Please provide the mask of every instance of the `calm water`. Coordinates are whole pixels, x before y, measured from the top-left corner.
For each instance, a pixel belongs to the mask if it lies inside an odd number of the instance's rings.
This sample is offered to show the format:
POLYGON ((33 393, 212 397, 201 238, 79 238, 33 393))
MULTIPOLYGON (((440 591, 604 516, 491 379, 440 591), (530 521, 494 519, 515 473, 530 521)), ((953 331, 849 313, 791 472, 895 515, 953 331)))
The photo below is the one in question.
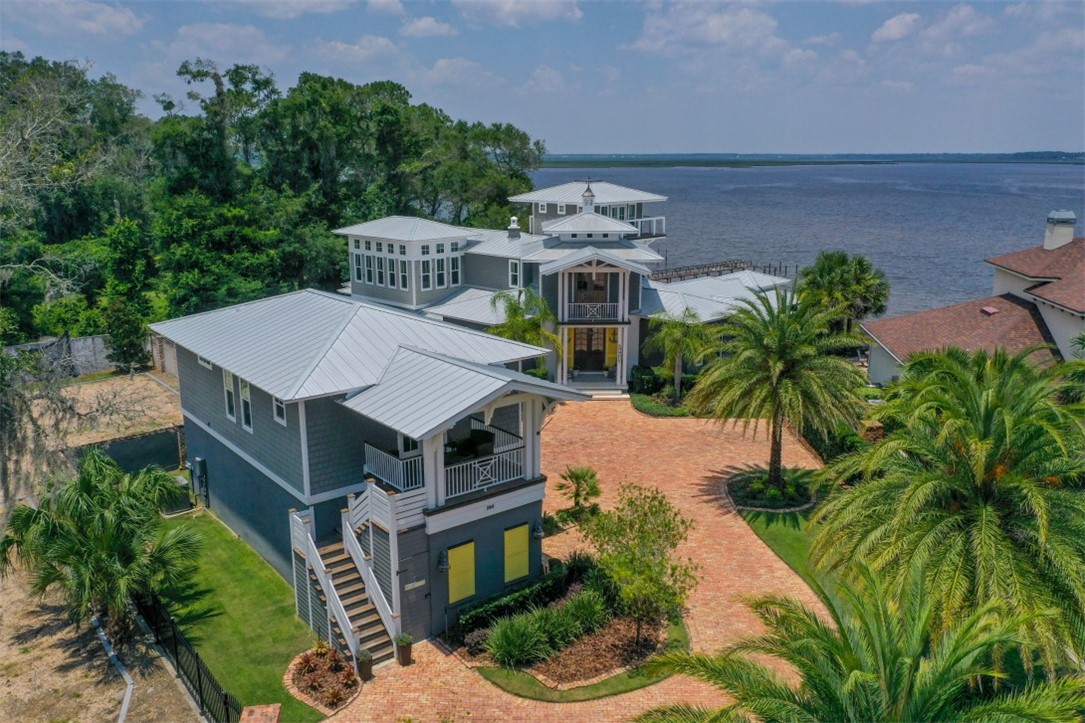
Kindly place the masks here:
POLYGON ((888 314, 898 314, 975 298, 991 293, 992 271, 982 259, 1042 243, 1046 216, 1053 209, 1070 209, 1077 214, 1079 236, 1085 224, 1085 168, 1068 166, 1013 164, 901 164, 872 166, 806 166, 735 169, 723 168, 655 168, 543 169, 533 175, 538 188, 578 179, 595 178, 669 196, 658 212, 667 216, 668 239, 655 245, 672 267, 738 258, 764 264, 803 265, 810 263, 819 250, 838 249, 864 254, 885 272, 892 286, 888 314))

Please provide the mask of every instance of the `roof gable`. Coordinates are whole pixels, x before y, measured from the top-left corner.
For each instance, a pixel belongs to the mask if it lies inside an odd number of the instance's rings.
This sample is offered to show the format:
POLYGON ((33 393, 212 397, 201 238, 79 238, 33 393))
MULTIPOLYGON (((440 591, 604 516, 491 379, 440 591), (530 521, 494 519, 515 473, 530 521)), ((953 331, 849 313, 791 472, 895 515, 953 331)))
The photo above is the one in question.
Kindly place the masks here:
POLYGON ((632 225, 597 213, 585 211, 574 215, 560 218, 543 224, 543 230, 547 233, 553 235, 578 233, 601 233, 628 234, 639 234, 639 229, 632 225))
POLYGON ((589 263, 593 261, 598 261, 643 275, 647 275, 651 273, 649 269, 641 264, 593 246, 587 246, 548 263, 544 263, 540 268, 540 273, 546 275, 589 263))
MULTIPOLYGON (((590 182, 584 181, 575 181, 555 186, 536 190, 510 197, 508 201, 516 203, 524 202, 537 203, 580 204, 590 182)), ((590 184, 596 205, 604 205, 628 203, 645 203, 666 201, 668 197, 602 181, 591 181, 590 184)))

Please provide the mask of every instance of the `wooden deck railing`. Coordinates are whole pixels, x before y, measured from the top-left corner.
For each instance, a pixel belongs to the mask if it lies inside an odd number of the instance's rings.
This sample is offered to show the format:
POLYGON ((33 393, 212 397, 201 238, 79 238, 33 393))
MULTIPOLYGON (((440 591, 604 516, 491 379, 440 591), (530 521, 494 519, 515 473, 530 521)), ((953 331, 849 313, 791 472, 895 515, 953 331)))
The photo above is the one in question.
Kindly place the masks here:
POLYGON ((466 461, 445 467, 445 498, 449 499, 464 494, 489 488, 495 485, 524 477, 524 446, 489 456, 466 461))
POLYGON ((423 487, 424 481, 422 459, 420 455, 403 459, 396 457, 367 443, 364 445, 365 453, 364 472, 375 476, 401 491, 406 491, 423 487))

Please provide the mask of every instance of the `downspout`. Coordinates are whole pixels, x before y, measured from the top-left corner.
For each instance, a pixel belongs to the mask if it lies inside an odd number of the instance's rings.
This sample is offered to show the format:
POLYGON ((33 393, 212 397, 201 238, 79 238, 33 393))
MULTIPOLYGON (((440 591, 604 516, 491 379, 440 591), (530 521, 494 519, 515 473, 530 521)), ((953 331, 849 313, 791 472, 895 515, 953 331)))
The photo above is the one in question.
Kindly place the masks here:
POLYGON ((124 665, 116 654, 110 642, 106 636, 100 624, 98 617, 96 615, 92 620, 93 625, 110 661, 117 669, 126 683, 126 689, 119 714, 117 719, 117 723, 123 723, 125 722, 134 688, 134 682, 124 665))

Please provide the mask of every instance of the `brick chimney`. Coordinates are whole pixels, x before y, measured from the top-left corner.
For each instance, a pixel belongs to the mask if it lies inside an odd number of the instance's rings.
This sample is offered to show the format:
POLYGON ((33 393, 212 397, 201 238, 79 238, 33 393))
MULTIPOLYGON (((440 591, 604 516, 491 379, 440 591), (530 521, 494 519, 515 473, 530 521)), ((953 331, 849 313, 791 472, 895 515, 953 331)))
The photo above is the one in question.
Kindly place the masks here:
POLYGON ((1047 250, 1053 250, 1061 247, 1069 243, 1073 240, 1076 221, 1076 215, 1071 211, 1061 210, 1050 212, 1047 218, 1043 248, 1047 250))

